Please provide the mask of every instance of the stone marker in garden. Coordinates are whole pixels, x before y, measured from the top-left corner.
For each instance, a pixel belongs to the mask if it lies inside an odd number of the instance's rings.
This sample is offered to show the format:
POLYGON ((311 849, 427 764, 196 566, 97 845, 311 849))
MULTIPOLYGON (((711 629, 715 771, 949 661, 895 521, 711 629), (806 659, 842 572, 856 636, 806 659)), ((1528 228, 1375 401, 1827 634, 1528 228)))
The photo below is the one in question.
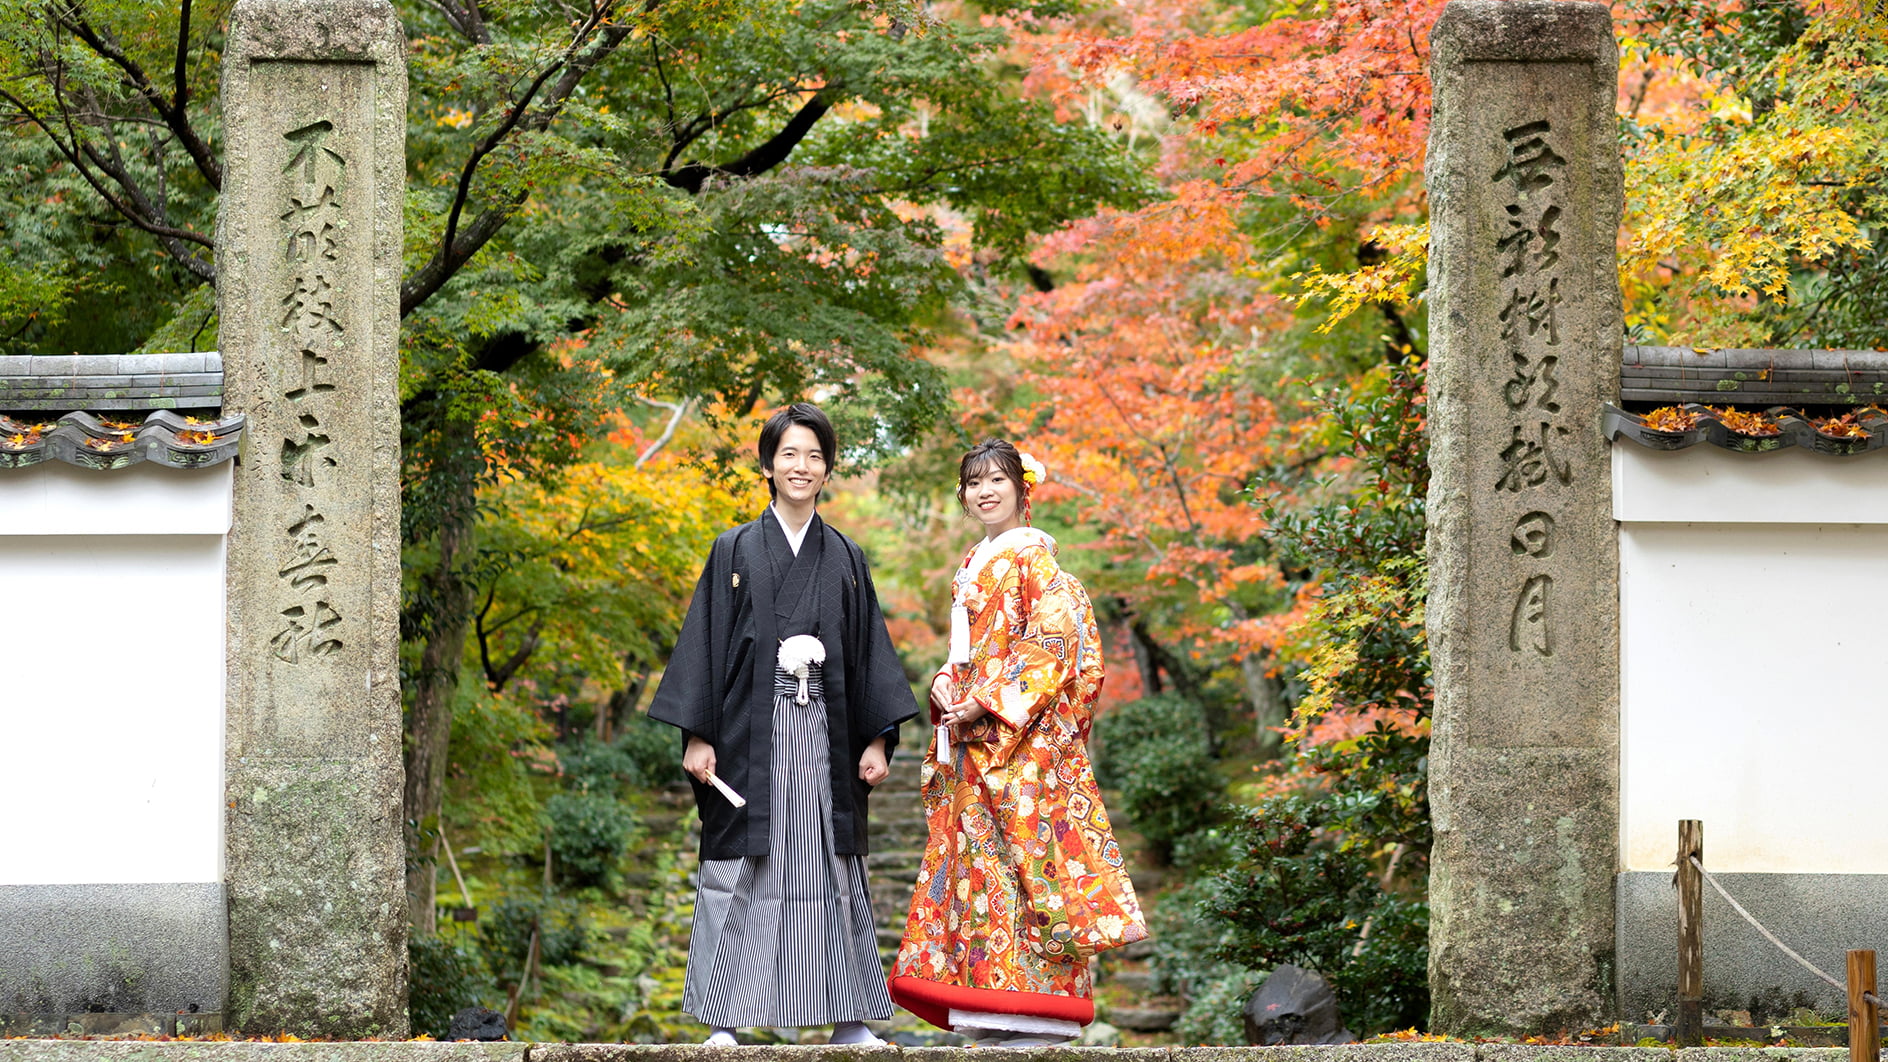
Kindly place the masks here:
POLYGON ((1614 246, 1621 209, 1621 172, 1614 125, 1617 55, 1608 7, 1582 2, 1451 0, 1431 35, 1435 103, 1427 172, 1432 214, 1429 553, 1433 582, 1428 617, 1435 683, 1431 792, 1435 831, 1431 893, 1432 1031, 1455 1033, 1549 1033, 1601 1024, 1612 1012, 1619 688, 1617 551, 1602 406, 1617 395, 1622 338, 1614 246))
POLYGON ((229 1022, 242 1029, 352 1038, 406 1035, 404 855, 402 837, 402 730, 397 657, 400 535, 397 377, 406 90, 403 27, 387 0, 239 0, 232 15, 222 81, 226 154, 217 237, 218 298, 226 409, 248 417, 228 549, 227 867, 230 974, 229 1022))

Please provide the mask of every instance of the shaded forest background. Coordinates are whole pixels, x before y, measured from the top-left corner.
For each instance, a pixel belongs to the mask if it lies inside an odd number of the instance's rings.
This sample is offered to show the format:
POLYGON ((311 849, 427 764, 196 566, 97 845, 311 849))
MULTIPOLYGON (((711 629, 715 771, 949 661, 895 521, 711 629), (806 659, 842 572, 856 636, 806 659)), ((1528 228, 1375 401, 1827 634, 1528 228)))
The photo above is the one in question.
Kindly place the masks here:
MULTIPOLYGON (((1051 469, 1034 511, 1098 603, 1111 669, 1097 734, 1105 782, 1165 888, 1151 900, 1161 987, 1184 999, 1183 1042, 1239 1042, 1238 1004, 1269 967, 1288 960, 1324 971, 1360 1033, 1421 1025, 1425 1017, 1428 685, 1423 616, 1427 36, 1435 0, 1075 0, 847 3, 842 0, 397 0, 411 44, 401 391, 404 426, 404 665, 416 1032, 473 998, 521 1010, 521 1035, 547 1039, 686 1039, 674 932, 688 914, 681 832, 662 795, 679 780, 674 738, 642 719, 709 541, 765 503, 748 448, 758 421, 782 402, 811 397, 835 415, 845 447, 826 516, 866 545, 907 671, 918 680, 944 657, 947 575, 977 534, 951 501, 956 454, 990 434, 1015 438, 1051 469)), ((1777 0, 1621 0, 1620 140, 1629 187, 1620 259, 1630 341, 1713 346, 1888 347, 1888 274, 1879 244, 1888 41, 1853 5, 1777 0)), ((213 222, 221 176, 216 92, 228 1, 0 0, 0 354, 215 350, 213 222)))

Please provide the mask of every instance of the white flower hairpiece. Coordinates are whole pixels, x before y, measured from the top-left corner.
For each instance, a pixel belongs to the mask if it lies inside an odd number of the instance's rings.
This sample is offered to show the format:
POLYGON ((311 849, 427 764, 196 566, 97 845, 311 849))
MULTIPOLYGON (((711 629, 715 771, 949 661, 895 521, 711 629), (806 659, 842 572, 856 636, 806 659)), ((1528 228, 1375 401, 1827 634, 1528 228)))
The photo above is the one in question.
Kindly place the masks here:
POLYGON ((1032 486, 1040 484, 1046 477, 1046 469, 1041 462, 1029 453, 1018 451, 1023 469, 1023 476, 1024 482, 1032 486))
POLYGON ((799 679, 799 688, 796 703, 803 706, 809 703, 808 681, 811 664, 823 664, 825 657, 825 647, 818 638, 808 635, 796 635, 786 639, 781 643, 778 654, 778 666, 799 679))

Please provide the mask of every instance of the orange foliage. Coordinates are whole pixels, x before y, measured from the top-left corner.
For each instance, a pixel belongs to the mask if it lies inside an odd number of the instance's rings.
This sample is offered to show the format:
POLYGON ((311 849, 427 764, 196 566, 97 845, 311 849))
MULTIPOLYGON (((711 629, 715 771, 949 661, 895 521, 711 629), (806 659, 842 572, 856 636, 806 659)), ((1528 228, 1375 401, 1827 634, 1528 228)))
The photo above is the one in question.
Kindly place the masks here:
POLYGON ((1697 412, 1674 406, 1668 406, 1656 409, 1645 415, 1643 421, 1646 427, 1652 430, 1677 433, 1690 430, 1696 426, 1700 418, 1697 412))
POLYGON ((1266 469, 1292 460, 1306 444, 1284 430, 1273 398, 1281 371, 1266 364, 1270 345, 1295 323, 1274 258, 1280 233, 1254 227, 1255 210, 1288 217, 1293 239, 1346 218, 1368 224, 1421 214, 1420 170, 1430 114, 1426 43, 1440 0, 1341 0, 1250 26, 1248 11, 1155 0, 1131 0, 1039 36, 1028 88, 1055 99, 1065 115, 1097 117, 1097 99, 1117 100, 1114 128, 1156 126, 1134 102, 1153 98, 1168 112, 1157 170, 1168 196, 1134 212, 1103 211, 1043 240, 1035 260, 1073 278, 1027 299, 1011 322, 1021 335, 1010 347, 1019 372, 1020 407, 993 412, 978 395, 962 394, 968 423, 995 413, 1050 466, 1043 500, 1066 502, 1079 526, 1095 528, 1111 560, 1134 568, 1113 591, 1133 609, 1163 601, 1181 615, 1164 634, 1219 644, 1239 655, 1266 653, 1286 621, 1261 613, 1284 599, 1281 574, 1253 558, 1252 542, 1263 529, 1247 490, 1266 469))
POLYGON ((1869 430, 1857 422, 1857 414, 1850 413, 1839 416, 1812 419, 1812 423, 1817 431, 1830 436, 1842 438, 1867 438, 1870 434, 1869 430))
POLYGON ((1031 84, 1073 102, 1076 92, 1124 72, 1189 119, 1183 135, 1170 142, 1169 166, 1180 164, 1175 154, 1224 162, 1215 190, 1235 199, 1247 194, 1291 196, 1302 208, 1319 211, 1352 192, 1386 185, 1419 170, 1429 121, 1428 30, 1442 9, 1439 0, 1342 0, 1309 8, 1306 17, 1273 19, 1241 28, 1229 23, 1247 15, 1241 8, 1203 15, 1199 6, 1162 0, 1140 0, 1114 6, 1121 14, 1116 24, 1073 30, 1050 42, 1052 61, 1040 66, 1031 84), (1224 127, 1254 125, 1259 135, 1238 138, 1237 154, 1209 140, 1224 127))
POLYGON ((1749 411, 1741 411, 1728 407, 1708 407, 1723 424, 1733 432, 1744 435, 1758 437, 1774 436, 1780 434, 1781 428, 1774 418, 1763 412, 1749 411))
MULTIPOLYGON (((1178 595, 1233 608, 1235 623, 1217 632, 1237 639, 1251 620, 1234 600, 1242 585, 1276 579, 1271 569, 1237 561, 1236 547, 1262 529, 1244 489, 1269 456, 1265 441, 1277 419, 1269 399, 1238 380, 1241 350, 1188 329, 1188 247, 1177 230, 1169 240, 1141 240, 1053 292, 1032 298, 1014 322, 1024 329, 1012 352, 1028 388, 1039 396, 1008 413, 1011 429, 1048 466, 1049 475, 1039 498, 1070 503, 1078 524, 1099 530, 1101 547, 1117 560, 1137 562, 1145 576, 1110 589, 1132 602, 1178 595)), ((1256 303, 1244 307, 1207 309, 1230 331, 1245 327, 1256 303)), ((965 393, 959 397, 975 417, 980 396, 965 393)))

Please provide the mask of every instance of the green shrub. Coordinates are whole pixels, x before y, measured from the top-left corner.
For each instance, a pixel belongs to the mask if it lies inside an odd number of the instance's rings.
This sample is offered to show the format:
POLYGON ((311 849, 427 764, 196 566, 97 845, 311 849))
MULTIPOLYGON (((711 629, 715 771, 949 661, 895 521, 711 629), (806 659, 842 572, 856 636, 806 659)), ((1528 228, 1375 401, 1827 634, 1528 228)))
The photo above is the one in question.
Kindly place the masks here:
MULTIPOLYGON (((1182 835, 1173 841, 1170 860, 1173 866, 1186 870, 1205 871, 1221 868, 1232 863, 1237 839, 1234 832, 1222 825, 1198 830, 1182 835)), ((1223 816, 1227 811, 1216 811, 1216 816, 1223 816)))
POLYGON ((492 978, 474 949, 439 937, 414 934, 409 936, 409 1018, 413 1034, 445 1038, 452 1014, 467 1007, 488 1004, 498 995, 492 978))
POLYGON ((1217 808, 1224 792, 1224 782, 1216 771, 1204 712, 1198 704, 1177 694, 1160 694, 1115 707, 1099 717, 1096 724, 1098 751, 1098 778, 1104 786, 1120 791, 1122 818, 1151 844, 1160 860, 1171 860, 1176 840, 1214 824, 1218 820, 1217 808))
POLYGON ((528 896, 504 898, 481 911, 478 936, 481 951, 487 966, 501 984, 515 984, 524 967, 534 927, 540 932, 539 961, 542 965, 565 965, 581 961, 587 948, 589 935, 579 904, 573 899, 559 897, 548 900, 528 896))
POLYGON ((577 885, 611 885, 616 878, 635 825, 634 814, 611 791, 565 791, 552 796, 545 806, 545 819, 550 831, 550 846, 555 874, 562 881, 577 885))
POLYGON ((558 761, 564 776, 566 790, 577 792, 590 792, 614 796, 620 795, 624 784, 639 773, 636 763, 614 743, 601 743, 586 735, 576 740, 557 746, 558 761))
MULTIPOLYGON (((1335 989, 1343 1022, 1361 1036, 1425 1023, 1429 1000, 1426 976, 1428 911, 1425 902, 1383 890, 1371 852, 1345 845, 1328 828, 1328 820, 1348 813, 1340 797, 1317 801, 1281 796, 1249 809, 1239 833, 1244 846, 1236 863, 1207 880, 1197 907, 1204 931, 1218 942, 1211 956, 1260 973, 1287 962, 1320 972, 1335 989)), ((1421 867, 1410 870, 1420 880, 1421 867)))
POLYGON ((676 729, 638 714, 613 741, 604 744, 587 735, 559 747, 558 755, 565 774, 573 788, 619 794, 624 785, 641 791, 664 788, 683 778, 680 767, 681 743, 676 729))
POLYGON ((1173 1027, 1173 1032, 1180 1043, 1222 1046, 1242 1046, 1246 1044, 1243 1013, 1244 1003, 1263 981, 1263 976, 1230 964, 1219 964, 1210 968, 1210 972, 1187 997, 1187 1006, 1173 1027))
POLYGON ((684 778, 681 769, 682 741, 675 727, 656 722, 638 711, 612 743, 621 752, 631 768, 625 778, 630 784, 643 789, 660 789, 676 784, 684 778))

